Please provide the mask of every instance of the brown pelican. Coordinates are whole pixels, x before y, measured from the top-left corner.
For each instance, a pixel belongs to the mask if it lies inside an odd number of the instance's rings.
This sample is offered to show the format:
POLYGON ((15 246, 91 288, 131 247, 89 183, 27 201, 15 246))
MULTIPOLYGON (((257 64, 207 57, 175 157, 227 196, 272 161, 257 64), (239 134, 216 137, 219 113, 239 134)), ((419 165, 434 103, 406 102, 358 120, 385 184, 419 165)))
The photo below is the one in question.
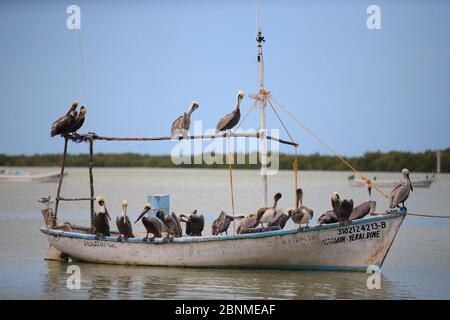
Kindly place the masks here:
POLYGON ((110 236, 110 232, 109 221, 111 219, 105 205, 105 201, 103 197, 102 196, 98 196, 97 195, 96 200, 100 208, 99 212, 94 215, 93 222, 94 230, 97 238, 100 234, 102 237, 109 236, 110 236))
POLYGON ((62 135, 62 136, 68 133, 71 128, 75 125, 76 121, 77 112, 75 111, 78 105, 78 100, 77 102, 76 100, 72 102, 72 105, 65 115, 56 120, 52 125, 51 132, 51 137, 53 137, 57 135, 62 135))
POLYGON ((133 232, 132 229, 132 225, 127 214, 127 209, 128 203, 125 199, 122 203, 122 213, 121 217, 117 217, 116 220, 116 224, 119 231, 119 236, 117 240, 121 242, 122 235, 123 235, 126 241, 128 238, 134 238, 133 232))
POLYGON ((197 214, 197 210, 194 210, 194 212, 188 216, 183 214, 180 215, 181 221, 186 223, 186 234, 190 236, 200 236, 203 234, 201 234, 204 228, 204 219, 203 215, 199 215, 197 214))
POLYGON ((319 217, 317 222, 319 225, 324 224, 329 224, 338 222, 338 218, 334 210, 329 210, 331 211, 327 211, 324 213, 319 217))
POLYGON ((263 228, 265 222, 267 226, 268 224, 274 217, 276 213, 276 207, 278 202, 281 198, 282 197, 281 193, 276 193, 274 196, 274 203, 272 207, 264 207, 259 209, 256 214, 257 218, 257 225, 262 224, 263 228))
POLYGON ((332 206, 334 211, 335 212, 339 222, 342 223, 348 222, 351 214, 353 210, 353 200, 341 199, 337 193, 333 192, 331 199, 332 206))
POLYGON ((148 237, 149 233, 153 234, 152 241, 156 237, 161 238, 162 226, 160 221, 154 217, 149 216, 145 217, 144 216, 147 212, 153 209, 153 208, 150 203, 147 203, 139 216, 134 223, 137 223, 142 217, 142 222, 147 232, 146 237, 143 238, 143 241, 147 241, 149 239, 148 237))
POLYGON ((239 225, 237 229, 237 233, 239 234, 244 233, 249 229, 255 228, 257 225, 257 214, 255 213, 250 213, 250 214, 246 216, 241 220, 239 225))
POLYGON ((408 169, 404 168, 402 171, 403 177, 405 178, 405 182, 401 183, 394 188, 391 192, 390 195, 390 208, 400 207, 400 203, 401 203, 403 208, 405 208, 404 203, 408 198, 411 190, 412 191, 413 191, 413 187, 411 181, 409 177, 410 173, 408 169))
POLYGON ((224 131, 232 129, 235 126, 239 123, 240 117, 241 116, 240 111, 240 103, 244 96, 244 92, 241 90, 239 90, 237 96, 237 102, 235 107, 233 111, 225 116, 219 120, 216 126, 216 130, 219 131, 224 131))
POLYGON ((293 222, 299 225, 300 229, 303 223, 304 224, 308 225, 313 216, 313 211, 312 209, 308 207, 303 205, 303 191, 300 187, 296 191, 296 208, 288 210, 288 213, 291 218, 293 222))
POLYGON ((81 106, 81 107, 78 114, 75 119, 75 124, 70 128, 69 132, 72 133, 72 132, 74 133, 81 128, 84 123, 85 119, 85 116, 87 112, 87 108, 83 106, 81 106))
POLYGON ((349 220, 355 220, 360 219, 366 216, 367 214, 375 212, 376 206, 376 202, 371 200, 371 192, 372 188, 369 184, 366 188, 368 192, 368 200, 362 203, 355 207, 354 208, 349 218, 349 220))
POLYGON ((175 213, 172 212, 172 215, 165 214, 163 210, 158 210, 156 214, 156 217, 161 220, 162 224, 167 228, 168 232, 168 236, 171 236, 177 238, 182 236, 182 232, 180 223, 178 218, 175 213))
POLYGON ((189 130, 190 126, 190 118, 192 113, 199 107, 199 103, 197 101, 193 101, 188 111, 184 113, 184 115, 178 117, 173 123, 171 129, 171 136, 173 137, 177 137, 177 138, 181 136, 186 137, 187 135, 187 131, 189 130))
POLYGON ((268 227, 278 227, 282 230, 285 226, 290 217, 290 213, 285 212, 285 210, 281 209, 276 209, 276 211, 275 215, 271 221, 269 222, 268 227))
POLYGON ((224 232, 228 235, 227 231, 232 221, 240 219, 243 219, 244 217, 243 215, 234 217, 230 215, 228 215, 223 211, 221 211, 218 218, 212 222, 212 235, 218 235, 223 233, 224 232))

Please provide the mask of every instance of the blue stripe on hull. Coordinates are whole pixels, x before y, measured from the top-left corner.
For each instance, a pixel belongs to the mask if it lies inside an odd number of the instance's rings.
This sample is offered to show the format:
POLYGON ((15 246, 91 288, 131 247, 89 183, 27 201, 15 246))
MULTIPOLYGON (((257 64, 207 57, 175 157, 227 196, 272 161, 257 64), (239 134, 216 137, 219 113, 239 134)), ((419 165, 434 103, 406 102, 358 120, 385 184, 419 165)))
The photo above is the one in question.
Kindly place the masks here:
MULTIPOLYGON (((371 217, 352 221, 351 224, 344 225, 340 225, 337 223, 326 225, 320 225, 301 230, 295 229, 269 231, 245 234, 211 236, 175 238, 170 242, 163 242, 163 238, 157 238, 150 242, 145 242, 140 238, 133 238, 126 240, 122 239, 122 242, 127 243, 143 243, 151 245, 156 244, 187 243, 231 240, 252 239, 287 235, 301 233, 306 233, 314 231, 330 229, 335 229, 351 225, 356 225, 370 223, 376 221, 391 219, 406 216, 406 213, 393 213, 389 214, 371 217)), ((96 240, 94 234, 89 234, 50 229, 41 226, 40 231, 49 235, 88 240, 96 240)), ((118 242, 116 237, 106 237, 102 239, 97 239, 100 241, 105 241, 118 242)), ((89 228, 81 228, 85 230, 89 228)))

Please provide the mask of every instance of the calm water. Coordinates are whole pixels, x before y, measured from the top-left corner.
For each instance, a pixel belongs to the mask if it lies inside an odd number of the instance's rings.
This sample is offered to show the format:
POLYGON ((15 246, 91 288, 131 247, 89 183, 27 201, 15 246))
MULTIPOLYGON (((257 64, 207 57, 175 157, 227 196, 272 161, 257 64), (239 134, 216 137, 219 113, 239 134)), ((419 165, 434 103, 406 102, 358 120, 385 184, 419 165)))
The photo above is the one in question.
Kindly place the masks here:
MULTIPOLYGON (((127 267, 77 263, 81 268, 81 290, 70 290, 66 288, 68 263, 44 261, 49 243, 39 231, 41 221, 40 204, 35 201, 41 197, 56 193, 56 183, 0 183, 0 299, 28 298, 33 299, 136 299, 221 298, 239 299, 260 298, 289 299, 352 299, 439 298, 450 299, 450 219, 434 219, 407 217, 399 232, 382 269, 382 287, 378 290, 367 290, 366 285, 367 274, 348 272, 201 269, 177 268, 127 267)), ((171 209, 176 212, 187 212, 197 209, 207 217, 206 233, 210 233, 210 223, 222 209, 231 212, 228 178, 228 171, 216 170, 140 169, 96 169, 95 174, 96 194, 102 194, 106 199, 111 215, 119 214, 121 201, 126 198, 129 203, 129 215, 133 218, 141 211, 146 202, 146 195, 154 193, 169 193, 171 197, 171 209)), ((330 207, 330 195, 332 191, 337 191, 346 197, 353 197, 356 203, 367 199, 363 189, 348 187, 346 178, 350 173, 342 172, 301 172, 300 183, 305 191, 304 202, 315 210, 316 216, 330 207)), ((429 189, 415 189, 407 203, 410 212, 430 213, 450 216, 450 175, 441 175, 429 189)), ((257 171, 234 171, 235 194, 237 213, 247 213, 260 205, 260 177, 257 171)), ((70 168, 61 195, 70 197, 87 196, 89 188, 87 170, 70 168)), ((269 178, 270 194, 280 191, 283 195, 280 205, 285 208, 293 205, 293 178, 290 172, 283 172, 269 178)), ((61 208, 60 220, 87 225, 89 213, 88 203, 64 203, 61 208)), ((377 173, 377 178, 399 178, 400 174, 377 173)), ((379 210, 386 209, 385 201, 375 194, 379 210)), ((43 172, 47 169, 23 169, 32 172, 43 172)), ((423 174, 412 174, 413 178, 424 178, 423 174)))

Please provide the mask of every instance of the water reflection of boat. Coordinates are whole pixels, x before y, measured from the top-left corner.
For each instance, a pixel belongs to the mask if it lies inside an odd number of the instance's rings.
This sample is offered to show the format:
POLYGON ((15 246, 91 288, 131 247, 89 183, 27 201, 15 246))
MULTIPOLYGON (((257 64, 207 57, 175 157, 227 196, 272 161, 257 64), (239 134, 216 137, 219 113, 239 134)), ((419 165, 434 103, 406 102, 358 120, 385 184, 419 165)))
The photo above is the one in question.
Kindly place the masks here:
POLYGON ((385 275, 381 274, 381 287, 377 290, 368 290, 366 286, 368 274, 358 273, 339 273, 331 271, 309 271, 299 272, 287 270, 280 271, 274 270, 218 269, 207 268, 194 270, 183 268, 173 268, 159 267, 149 268, 134 266, 114 266, 104 265, 100 268, 94 264, 77 262, 82 274, 81 290, 68 290, 66 284, 68 275, 66 271, 68 264, 48 261, 47 265, 48 269, 48 276, 44 278, 45 298, 59 298, 66 293, 73 299, 219 299, 265 299, 269 298, 280 299, 390 299, 395 298, 393 288, 394 284, 385 275))
MULTIPOLYGON (((48 172, 39 174, 34 174, 27 172, 23 172, 19 170, 12 172, 5 169, 0 169, 0 182, 44 182, 57 181, 61 175, 59 171, 48 172)), ((63 174, 67 175, 68 171, 63 174)))

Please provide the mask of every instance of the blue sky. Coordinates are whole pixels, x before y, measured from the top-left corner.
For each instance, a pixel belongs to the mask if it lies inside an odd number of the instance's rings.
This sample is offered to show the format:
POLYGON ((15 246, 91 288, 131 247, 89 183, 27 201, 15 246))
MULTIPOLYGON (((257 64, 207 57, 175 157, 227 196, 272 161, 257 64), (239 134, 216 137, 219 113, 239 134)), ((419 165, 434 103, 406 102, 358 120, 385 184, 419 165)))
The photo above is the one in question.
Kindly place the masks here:
MULTIPOLYGON (((173 120, 187 109, 191 100, 199 100, 200 108, 194 113, 193 120, 203 120, 206 127, 213 127, 219 118, 233 108, 237 90, 241 89, 248 93, 256 92, 258 86, 255 35, 255 1, 76 1, 1 1, 0 6, 0 106, 2 113, 0 131, 0 153, 15 154, 61 152, 62 140, 49 137, 51 123, 67 110, 73 98, 88 106, 88 117, 84 130, 106 135, 123 136, 156 136, 167 135, 173 120), (66 6, 77 3, 81 8, 81 40, 84 54, 88 103, 84 100, 77 32, 66 29, 66 6)), ((277 1, 261 0, 261 21, 265 38, 266 86, 278 100, 343 155, 359 155, 368 150, 401 150, 420 151, 450 147, 450 18, 450 1, 277 1), (366 26, 366 9, 372 3, 381 7, 381 30, 368 30, 366 26)), ((135 152, 157 154, 169 154, 173 143, 118 143, 100 142, 95 146, 98 152, 135 152)), ((313 152, 328 153, 324 148, 281 112, 294 137, 302 144, 300 152, 308 154, 313 152)), ((247 127, 257 128, 257 114, 253 113, 246 123, 247 127)), ((269 109, 269 128, 281 127, 269 109)), ((87 152, 85 145, 71 145, 70 152, 87 152)), ((246 113, 252 101, 245 97, 241 110, 246 113)))

